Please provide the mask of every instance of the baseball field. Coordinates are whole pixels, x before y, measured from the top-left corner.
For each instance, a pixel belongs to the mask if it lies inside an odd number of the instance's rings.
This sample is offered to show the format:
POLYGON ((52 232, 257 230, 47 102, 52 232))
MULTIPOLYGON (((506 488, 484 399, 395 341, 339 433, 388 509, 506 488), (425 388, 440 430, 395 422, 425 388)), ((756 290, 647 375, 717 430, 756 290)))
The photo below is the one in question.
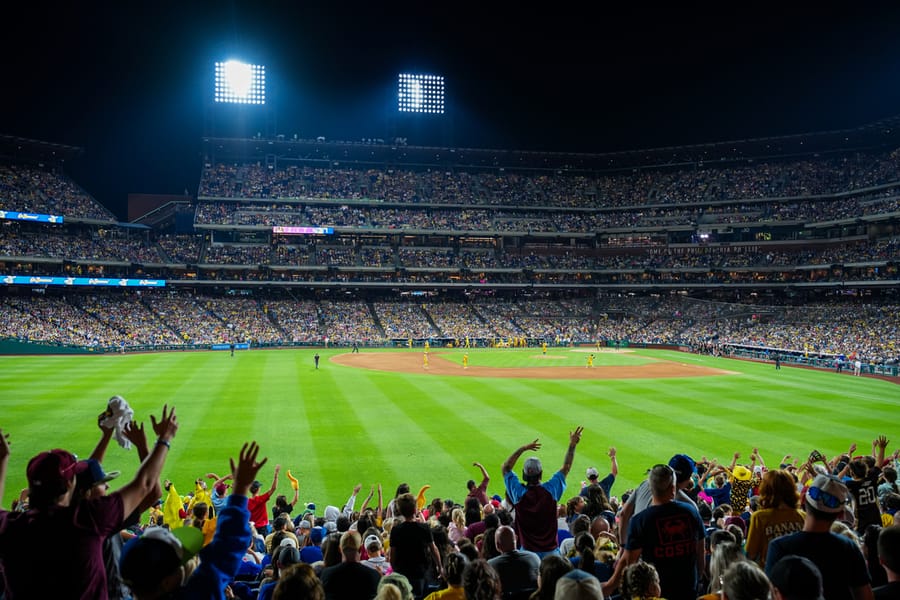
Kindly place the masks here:
MULTIPOLYGON (((649 467, 678 453, 729 461, 735 451, 747 457, 756 446, 769 466, 777 466, 785 454, 803 458, 814 448, 831 457, 855 442, 865 451, 880 433, 892 440, 889 452, 900 442, 896 416, 900 402, 900 388, 893 382, 819 371, 667 351, 596 351, 589 348, 511 349, 432 349, 426 365, 423 350, 364 350, 356 355, 344 349, 318 349, 321 359, 316 370, 313 349, 198 352, 81 356, 5 356, 0 371, 1 429, 10 435, 12 453, 3 504, 6 508, 24 486, 27 459, 43 450, 60 446, 86 458, 100 436, 96 421, 111 395, 123 395, 152 436, 149 419, 167 403, 176 406, 180 426, 163 472, 183 494, 191 490, 193 480, 210 472, 223 474, 244 441, 257 440, 270 460, 259 475, 267 487, 277 462, 300 479, 300 501, 341 505, 358 482, 364 497, 372 485, 382 484, 386 503, 402 481, 415 490, 430 484, 427 496, 463 500, 466 480, 480 478, 474 462, 482 462, 492 478, 488 494, 502 493, 501 463, 518 447, 539 438, 546 477, 561 465, 571 429, 580 424, 585 428, 568 485, 576 487, 590 465, 608 473, 608 447, 617 447, 620 473, 612 493, 617 496, 638 482, 649 467)), ((104 462, 105 469, 122 471, 113 489, 137 468, 137 456, 112 442, 104 462)), ((277 493, 291 495, 289 483, 282 474, 277 493)))

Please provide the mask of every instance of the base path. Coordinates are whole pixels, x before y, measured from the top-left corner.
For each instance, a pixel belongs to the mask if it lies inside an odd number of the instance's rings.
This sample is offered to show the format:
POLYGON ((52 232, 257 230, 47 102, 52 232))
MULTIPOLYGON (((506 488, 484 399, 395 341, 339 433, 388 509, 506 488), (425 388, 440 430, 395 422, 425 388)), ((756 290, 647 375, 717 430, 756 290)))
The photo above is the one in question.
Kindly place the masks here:
POLYGON ((584 367, 536 366, 532 368, 501 368, 470 365, 466 370, 460 364, 442 358, 439 353, 429 353, 429 368, 423 367, 422 353, 368 353, 362 352, 341 354, 331 357, 330 361, 344 366, 390 372, 479 377, 547 379, 616 379, 692 377, 719 375, 733 375, 738 373, 731 371, 670 361, 661 361, 635 366, 606 366, 584 367))

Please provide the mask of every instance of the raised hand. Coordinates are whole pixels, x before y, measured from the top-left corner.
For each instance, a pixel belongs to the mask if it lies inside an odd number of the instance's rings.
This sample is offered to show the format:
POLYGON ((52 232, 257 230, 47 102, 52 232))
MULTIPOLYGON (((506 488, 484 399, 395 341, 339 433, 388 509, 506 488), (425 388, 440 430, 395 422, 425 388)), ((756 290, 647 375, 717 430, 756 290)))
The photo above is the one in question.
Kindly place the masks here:
POLYGON ((139 423, 135 421, 130 421, 123 427, 123 436, 127 439, 134 445, 139 448, 147 445, 146 435, 143 423, 139 423))
MULTIPOLYGON (((235 495, 247 496, 250 486, 255 479, 258 473, 267 461, 267 457, 258 462, 257 460, 259 453, 259 445, 255 441, 246 443, 242 446, 237 464, 235 464, 234 459, 230 459, 230 464, 234 480, 233 491, 235 495)), ((275 467, 277 473, 278 466, 275 467)))
POLYGON ((152 414, 150 415, 152 427, 158 438, 164 441, 168 441, 175 437, 178 428, 178 424, 174 406, 169 410, 168 405, 164 405, 161 418, 158 423, 156 419, 152 414))
POLYGON ((584 427, 580 426, 577 426, 574 432, 570 432, 570 445, 573 446, 577 445, 580 442, 584 427))
POLYGON ((541 444, 539 441, 539 439, 535 439, 534 441, 530 443, 523 446, 523 450, 527 450, 536 451, 540 449, 541 448, 541 444))

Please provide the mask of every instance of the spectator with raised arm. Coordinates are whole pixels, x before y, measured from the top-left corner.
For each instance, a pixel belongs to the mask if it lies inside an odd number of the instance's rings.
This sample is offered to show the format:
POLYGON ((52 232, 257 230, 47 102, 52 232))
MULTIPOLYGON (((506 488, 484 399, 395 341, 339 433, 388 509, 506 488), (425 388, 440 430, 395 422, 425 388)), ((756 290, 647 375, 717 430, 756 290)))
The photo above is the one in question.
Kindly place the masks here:
POLYGON ((476 498, 481 506, 488 504, 489 500, 486 493, 490 478, 486 470, 482 464, 478 462, 473 462, 473 466, 477 467, 481 471, 482 477, 481 483, 476 486, 474 479, 467 482, 467 490, 468 488, 467 498, 476 498))
POLYGON ((282 465, 276 465, 271 486, 265 493, 259 494, 262 484, 259 480, 254 480, 248 489, 252 495, 247 503, 251 514, 251 520, 259 533, 265 536, 272 532, 269 524, 268 509, 266 504, 276 490, 278 482, 278 476, 282 465))
POLYGON ((259 448, 255 441, 243 445, 237 463, 230 461, 234 482, 232 494, 218 516, 217 528, 212 542, 201 550, 202 537, 193 540, 200 531, 190 527, 181 528, 179 532, 192 534, 178 536, 162 528, 154 528, 125 545, 120 564, 122 574, 134 593, 136 600, 153 600, 159 598, 222 598, 225 589, 239 570, 242 559, 251 540, 250 513, 247 507, 250 487, 267 459, 258 460, 259 448), (189 575, 184 567, 185 563, 199 550, 199 563, 189 575))
POLYGON ((606 455, 610 458, 610 473, 602 479, 599 479, 599 470, 595 467, 589 467, 586 472, 587 480, 581 489, 580 494, 582 496, 587 497, 588 489, 590 485, 599 484, 608 498, 611 494, 611 489, 619 472, 619 468, 617 460, 617 451, 615 447, 610 447, 606 455))
MULTIPOLYGON (((107 581, 102 550, 104 539, 121 529, 125 518, 141 506, 147 496, 159 490, 159 476, 178 426, 175 410, 165 405, 158 423, 155 417, 150 416, 157 441, 131 481, 113 494, 78 501, 74 499, 77 471, 84 468, 70 452, 60 449, 42 452, 30 460, 27 470, 29 489, 30 510, 24 513, 0 511, 0 557, 7 582, 7 599, 12 600, 18 597, 57 598, 108 598, 107 581), (49 538, 66 550, 66 559, 55 566, 53 577, 48 577, 43 565, 33 558, 45 550, 49 538)), ((0 465, 10 452, 5 437, 0 436, 0 465)))
POLYGON ((572 466, 575 450, 582 436, 583 427, 579 426, 569 434, 569 445, 561 468, 545 483, 541 482, 543 471, 541 461, 536 457, 530 457, 525 460, 523 467, 524 484, 520 482, 513 469, 519 457, 526 451, 537 451, 542 447, 538 439, 519 448, 503 463, 502 470, 507 495, 515 508, 515 527, 521 548, 537 553, 541 557, 549 553, 558 553, 557 534, 557 505, 566 487, 566 478, 572 466))

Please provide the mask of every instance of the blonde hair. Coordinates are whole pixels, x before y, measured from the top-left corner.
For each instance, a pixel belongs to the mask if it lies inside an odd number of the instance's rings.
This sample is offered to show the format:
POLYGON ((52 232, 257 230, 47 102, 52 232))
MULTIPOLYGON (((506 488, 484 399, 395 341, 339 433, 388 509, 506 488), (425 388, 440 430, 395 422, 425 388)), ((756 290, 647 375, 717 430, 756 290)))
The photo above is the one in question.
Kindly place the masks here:
POLYGON ((454 508, 451 513, 451 520, 460 530, 464 530, 466 528, 465 521, 465 515, 464 511, 460 508, 454 508))

